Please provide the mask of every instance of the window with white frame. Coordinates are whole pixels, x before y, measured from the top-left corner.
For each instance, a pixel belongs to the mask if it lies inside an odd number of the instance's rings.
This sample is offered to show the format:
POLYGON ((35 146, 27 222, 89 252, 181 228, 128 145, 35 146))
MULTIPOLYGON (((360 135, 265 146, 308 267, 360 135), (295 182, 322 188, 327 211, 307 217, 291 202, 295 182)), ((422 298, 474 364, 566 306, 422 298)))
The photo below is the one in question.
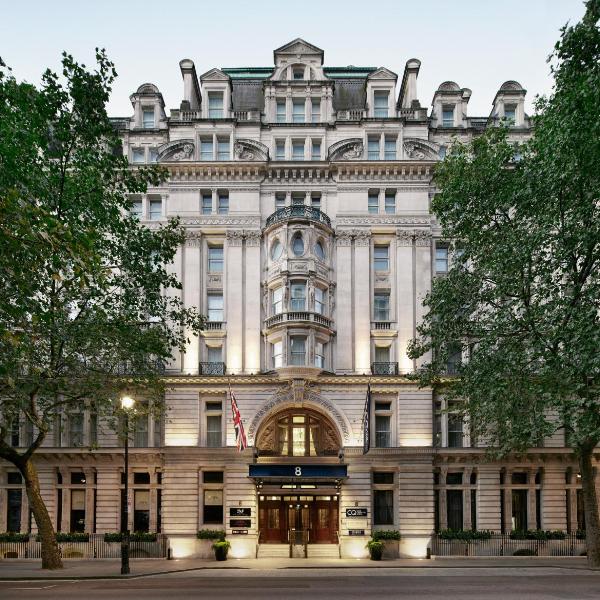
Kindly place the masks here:
POLYGON ((378 189, 374 191, 370 191, 368 195, 368 214, 377 214, 379 210, 379 194, 378 189))
POLYGON ((306 337, 302 336, 290 336, 290 365, 305 365, 306 351, 306 337))
POLYGON ((375 346, 375 363, 390 363, 390 346, 375 346))
POLYGON ((292 160, 304 160, 304 140, 292 140, 292 160))
POLYGON ((283 312, 283 291, 284 289, 282 285, 272 291, 271 296, 272 294, 272 302, 271 306, 272 310, 272 315, 276 315, 283 312))
POLYGON ((321 194, 318 192, 313 192, 311 195, 311 207, 316 208, 320 209, 321 207, 321 194))
POLYGON ((387 190, 385 193, 385 214, 396 214, 396 194, 394 190, 387 190))
POLYGON ((286 197, 285 193, 276 193, 275 196, 275 209, 277 210, 285 207, 286 201, 286 197))
POLYGON ((218 401, 208 401, 205 403, 206 423, 206 447, 222 447, 222 402, 218 401))
POLYGON ((435 272, 439 274, 444 274, 448 272, 448 247, 436 245, 435 254, 435 272))
POLYGON ((311 145, 311 160, 316 161, 322 160, 321 159, 321 141, 316 139, 313 139, 311 145))
POLYGON ((230 160, 230 143, 229 138, 222 138, 220 136, 217 140, 217 160, 222 161, 226 160, 230 160))
POLYGON ((149 216, 150 220, 160 220, 162 216, 162 198, 151 198, 149 202, 149 216))
POLYGON ((397 138, 386 135, 384 141, 384 156, 385 160, 396 160, 396 148, 397 138))
POLYGON ((389 106, 388 108, 389 91, 383 90, 375 90, 374 93, 374 118, 387 118, 388 114, 389 106))
POLYGON ((208 92, 208 104, 209 112, 208 116, 212 119, 219 119, 223 118, 224 114, 223 107, 223 92, 208 92))
POLYGON ((325 366, 325 344, 319 342, 315 342, 315 366, 324 370, 325 366))
POLYGON ((292 76, 293 80, 303 80, 305 76, 305 67, 303 66, 292 67, 292 76))
POLYGON ((145 161, 145 149, 143 148, 133 148, 132 151, 132 161, 134 164, 138 164, 146 162, 145 161))
POLYGON ((212 246, 208 248, 208 273, 222 273, 223 271, 224 256, 223 255, 223 246, 212 246))
POLYGON ((442 127, 454 127, 454 105, 444 105, 442 109, 442 127))
POLYGON ((283 140, 277 140, 276 142, 275 155, 275 159, 278 160, 285 160, 285 141, 283 140))
POLYGON ((83 445, 84 441, 84 417, 83 413, 75 413, 68 416, 68 433, 69 445, 73 447, 78 447, 83 445))
POLYGON ((516 105, 512 104, 507 104, 509 105, 504 105, 504 118, 509 125, 514 125, 516 121, 515 122, 516 116, 516 105))
POLYGON ((373 525, 394 525, 394 472, 373 472, 373 525))
POLYGON ((222 346, 207 346, 207 356, 208 362, 213 363, 221 363, 223 360, 223 350, 222 346))
POLYGON ((320 98, 311 98, 311 119, 312 123, 319 123, 321 120, 321 103, 320 98))
POLYGON ((314 311, 319 314, 324 315, 325 313, 325 292, 322 288, 316 287, 314 289, 314 311))
POLYGON ((276 102, 276 122, 281 123, 286 122, 286 103, 285 99, 278 99, 276 102))
POLYGON ((213 322, 223 322, 223 309, 224 305, 222 293, 210 293, 207 298, 208 310, 208 321, 213 322))
POLYGON ((142 122, 143 128, 155 128, 155 115, 154 108, 150 107, 144 107, 142 110, 142 122))
POLYGON ((283 356, 282 354, 283 350, 282 341, 278 341, 271 344, 271 350, 272 368, 279 368, 283 366, 283 356))
POLYGON ((228 214, 229 210, 229 197, 228 192, 220 191, 218 194, 218 214, 228 214))
POLYGON ((214 160, 213 141, 212 137, 210 138, 201 138, 200 143, 200 159, 203 161, 210 161, 214 160))
POLYGON ((390 300, 389 293, 385 292, 376 292, 374 295, 374 321, 389 321, 390 311, 390 300))
POLYGON ((156 148, 149 148, 149 162, 152 163, 156 163, 158 160, 158 149, 156 148))
POLYGON ((368 136, 367 141, 367 152, 368 160, 380 160, 380 136, 368 136))
POLYGON ((392 432, 391 428, 392 418, 392 405, 391 401, 377 400, 374 405, 375 419, 375 446, 378 448, 387 448, 392 446, 392 432))
POLYGON ((143 203, 142 199, 138 197, 134 197, 132 203, 130 213, 139 219, 143 218, 143 203))
POLYGON ((306 310, 306 284, 303 282, 294 282, 290 284, 290 309, 293 311, 302 311, 306 310))
POLYGON ((212 194, 213 193, 209 192, 202 193, 201 206, 201 210, 202 214, 207 215, 212 214, 212 194))
POLYGON ((374 271, 389 271, 389 246, 385 245, 374 245, 374 271))
POLYGON ((305 123, 305 98, 292 98, 292 119, 293 123, 305 123))

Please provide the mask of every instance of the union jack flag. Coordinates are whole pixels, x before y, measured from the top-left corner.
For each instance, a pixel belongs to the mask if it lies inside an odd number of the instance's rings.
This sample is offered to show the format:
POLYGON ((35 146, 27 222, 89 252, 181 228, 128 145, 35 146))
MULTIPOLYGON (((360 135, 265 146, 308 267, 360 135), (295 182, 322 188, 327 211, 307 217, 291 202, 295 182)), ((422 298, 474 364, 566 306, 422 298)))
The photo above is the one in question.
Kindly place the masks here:
POLYGON ((247 446, 247 440, 242 420, 235 397, 229 385, 229 390, 231 403, 233 423, 236 439, 236 445, 239 452, 243 451, 247 446))

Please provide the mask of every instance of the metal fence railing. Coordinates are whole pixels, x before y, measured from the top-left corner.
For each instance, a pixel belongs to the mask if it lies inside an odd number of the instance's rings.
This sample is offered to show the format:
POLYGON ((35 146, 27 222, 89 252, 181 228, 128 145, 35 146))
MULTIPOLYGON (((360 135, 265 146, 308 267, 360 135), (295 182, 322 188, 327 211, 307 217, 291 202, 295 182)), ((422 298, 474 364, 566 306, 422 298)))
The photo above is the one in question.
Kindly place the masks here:
MULTIPOLYGON (((78 558, 82 559, 105 558, 119 559, 121 555, 121 542, 104 542, 104 534, 90 534, 88 542, 60 542, 59 547, 62 558, 78 558)), ((37 559, 41 558, 41 543, 32 536, 29 541, 19 542, 0 542, 0 559, 13 558, 26 558, 37 559)), ((130 541, 130 558, 167 558, 167 537, 163 534, 158 534, 155 541, 140 541, 134 540, 130 541)))
POLYGON ((509 534, 494 534, 488 539, 467 540, 445 539, 437 535, 432 536, 430 547, 430 555, 441 556, 571 556, 583 556, 586 550, 585 540, 574 534, 565 534, 564 539, 550 539, 546 540, 532 539, 512 539, 509 534))

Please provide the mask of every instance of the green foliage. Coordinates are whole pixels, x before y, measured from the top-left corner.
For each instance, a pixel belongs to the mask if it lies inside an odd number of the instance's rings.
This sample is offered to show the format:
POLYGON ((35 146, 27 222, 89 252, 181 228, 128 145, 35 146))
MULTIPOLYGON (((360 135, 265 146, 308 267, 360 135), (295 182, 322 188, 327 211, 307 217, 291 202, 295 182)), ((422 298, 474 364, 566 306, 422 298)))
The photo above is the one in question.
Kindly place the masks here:
POLYGON ((222 561, 227 559, 228 552, 231 546, 230 542, 227 540, 220 540, 213 543, 212 547, 214 551, 216 560, 222 561))
MULTIPOLYGON (((56 541, 60 543, 63 542, 89 542, 89 533, 61 532, 57 532, 55 535, 56 541)), ((37 541, 41 541, 41 535, 37 534, 35 539, 37 541)))
POLYGON ((382 559, 383 553, 385 545, 383 541, 379 541, 374 539, 372 539, 367 543, 367 547, 370 555, 371 560, 375 560, 377 561, 382 559))
POLYGON ((5 533, 0 533, 0 542, 7 542, 20 543, 29 541, 29 534, 27 533, 3 532, 5 533))
POLYGON ((197 539, 216 540, 221 540, 221 541, 225 540, 226 533, 224 530, 220 530, 202 529, 197 532, 197 539))
POLYGON ((396 530, 374 530, 372 533, 372 538, 374 541, 393 540, 401 540, 400 532, 396 530))
POLYGON ((492 536, 493 532, 489 530, 460 530, 444 529, 439 532, 438 535, 441 539, 469 541, 474 540, 489 540, 492 536))
MULTIPOLYGON (((130 541, 151 542, 155 542, 157 539, 157 534, 149 532, 132 532, 130 535, 130 541)), ((119 532, 104 533, 104 542, 110 543, 111 542, 122 542, 123 534, 119 532)))
POLYGON ((536 540, 540 541, 553 540, 562 540, 566 538, 565 532, 558 530, 551 531, 549 530, 526 530, 528 531, 513 530, 510 534, 510 538, 516 540, 536 540))

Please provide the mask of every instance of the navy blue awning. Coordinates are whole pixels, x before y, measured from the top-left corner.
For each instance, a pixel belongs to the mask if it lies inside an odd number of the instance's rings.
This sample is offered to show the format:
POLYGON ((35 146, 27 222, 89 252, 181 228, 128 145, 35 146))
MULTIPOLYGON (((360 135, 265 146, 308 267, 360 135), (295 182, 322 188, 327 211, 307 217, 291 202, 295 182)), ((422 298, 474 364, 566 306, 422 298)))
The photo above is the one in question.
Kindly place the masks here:
POLYGON ((276 480, 297 481, 333 481, 347 478, 347 465, 329 465, 307 464, 253 464, 249 466, 249 476, 255 480, 272 481, 276 480))

